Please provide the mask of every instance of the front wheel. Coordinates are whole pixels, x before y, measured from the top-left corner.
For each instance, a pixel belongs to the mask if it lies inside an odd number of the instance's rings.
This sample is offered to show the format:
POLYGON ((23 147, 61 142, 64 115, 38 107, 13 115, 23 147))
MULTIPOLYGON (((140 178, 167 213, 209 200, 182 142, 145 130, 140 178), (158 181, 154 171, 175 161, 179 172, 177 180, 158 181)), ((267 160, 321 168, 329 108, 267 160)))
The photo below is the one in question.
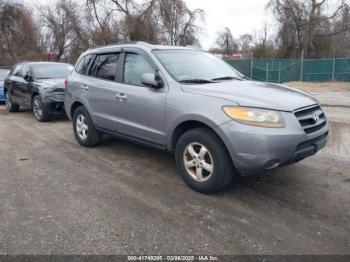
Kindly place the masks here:
POLYGON ((177 167, 183 179, 190 187, 199 192, 207 194, 215 193, 226 188, 232 181, 234 174, 234 170, 233 165, 225 146, 214 132, 206 128, 198 128, 186 132, 179 140, 176 146, 175 158, 176 158, 177 167))
POLYGON ((33 98, 32 103, 32 108, 35 118, 40 122, 46 122, 50 119, 50 115, 47 111, 45 106, 40 96, 38 95, 37 95, 33 98))
POLYGON ((73 127, 75 135, 76 138, 80 145, 84 146, 85 147, 94 147, 99 144, 100 140, 101 140, 102 134, 98 131, 96 130, 91 118, 89 114, 85 108, 81 106, 77 108, 74 112, 73 117, 73 127))
POLYGON ((8 92, 6 92, 5 99, 6 97, 6 102, 5 100, 6 106, 6 110, 9 112, 18 112, 19 110, 19 105, 13 103, 10 98, 8 92))

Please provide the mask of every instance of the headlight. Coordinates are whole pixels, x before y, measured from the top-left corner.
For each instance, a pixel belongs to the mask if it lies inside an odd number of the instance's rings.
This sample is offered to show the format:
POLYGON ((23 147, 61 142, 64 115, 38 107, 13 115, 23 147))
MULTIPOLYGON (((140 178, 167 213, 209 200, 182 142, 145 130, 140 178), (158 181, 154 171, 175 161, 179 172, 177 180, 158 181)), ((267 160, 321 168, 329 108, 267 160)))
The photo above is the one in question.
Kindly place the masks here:
POLYGON ((285 123, 283 117, 280 112, 276 111, 262 109, 254 108, 243 107, 231 106, 223 107, 224 112, 230 117, 234 120, 241 123, 249 125, 264 127, 271 128, 285 128, 285 123))

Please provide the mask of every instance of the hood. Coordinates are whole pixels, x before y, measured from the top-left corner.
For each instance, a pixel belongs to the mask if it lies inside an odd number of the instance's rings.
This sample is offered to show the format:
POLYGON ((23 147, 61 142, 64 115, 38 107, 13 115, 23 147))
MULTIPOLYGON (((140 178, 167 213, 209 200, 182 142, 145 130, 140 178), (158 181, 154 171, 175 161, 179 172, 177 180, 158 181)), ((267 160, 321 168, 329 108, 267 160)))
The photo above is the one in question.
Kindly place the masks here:
POLYGON ((66 79, 62 78, 59 78, 55 79, 37 79, 36 83, 46 89, 59 89, 56 91, 63 90, 64 92, 65 88, 64 81, 66 79))
POLYGON ((304 92, 291 88, 277 84, 252 81, 238 81, 227 81, 218 83, 198 85, 183 85, 183 90, 187 92, 220 98, 231 101, 241 106, 253 107, 277 110, 282 111, 293 111, 300 108, 316 104, 319 102, 304 92))

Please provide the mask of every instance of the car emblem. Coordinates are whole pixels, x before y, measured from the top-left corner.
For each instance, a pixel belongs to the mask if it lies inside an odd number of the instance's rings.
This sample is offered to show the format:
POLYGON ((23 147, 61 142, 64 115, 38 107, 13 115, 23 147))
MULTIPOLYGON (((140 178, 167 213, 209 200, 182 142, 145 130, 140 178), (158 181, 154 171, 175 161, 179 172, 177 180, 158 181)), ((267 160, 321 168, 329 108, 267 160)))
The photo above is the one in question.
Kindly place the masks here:
POLYGON ((313 116, 313 120, 316 122, 320 121, 319 120, 319 115, 318 114, 314 114, 313 116))

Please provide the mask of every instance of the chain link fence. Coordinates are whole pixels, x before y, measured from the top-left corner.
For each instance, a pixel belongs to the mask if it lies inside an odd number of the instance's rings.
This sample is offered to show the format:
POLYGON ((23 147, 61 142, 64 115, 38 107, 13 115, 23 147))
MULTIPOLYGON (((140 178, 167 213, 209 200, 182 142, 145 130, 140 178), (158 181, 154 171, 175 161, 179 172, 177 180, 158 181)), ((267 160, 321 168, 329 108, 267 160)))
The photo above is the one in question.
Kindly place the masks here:
POLYGON ((294 81, 316 82, 337 81, 345 81, 350 82, 350 59, 346 58, 335 58, 331 59, 260 59, 228 60, 227 63, 228 63, 246 76, 259 81, 264 81, 280 83, 294 81))

